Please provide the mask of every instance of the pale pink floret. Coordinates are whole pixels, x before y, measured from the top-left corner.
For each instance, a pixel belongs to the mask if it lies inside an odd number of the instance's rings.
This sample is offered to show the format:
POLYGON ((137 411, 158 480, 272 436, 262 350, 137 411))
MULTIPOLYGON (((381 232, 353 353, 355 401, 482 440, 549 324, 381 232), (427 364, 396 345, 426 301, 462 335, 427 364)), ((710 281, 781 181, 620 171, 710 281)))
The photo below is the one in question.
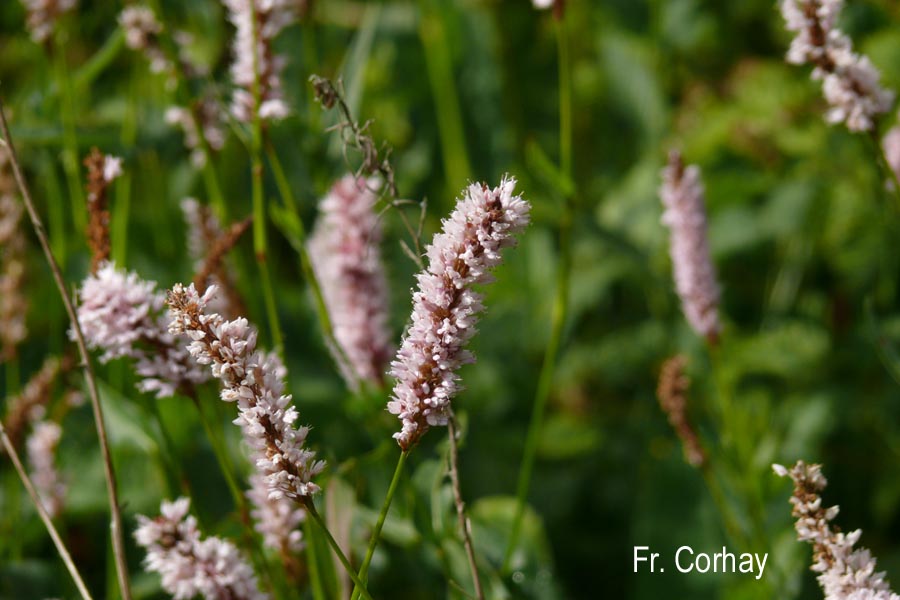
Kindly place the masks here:
POLYGON ((232 79, 237 88, 234 92, 232 103, 232 113, 238 120, 249 123, 253 120, 255 110, 262 120, 277 120, 286 117, 289 111, 283 95, 281 75, 286 63, 285 57, 272 53, 272 40, 295 18, 294 9, 296 3, 289 0, 222 0, 229 12, 229 18, 236 30, 233 46, 234 61, 231 68, 232 79), (259 107, 255 106, 253 92, 255 84, 259 86, 259 107))
POLYGON ((664 209, 662 221, 670 230, 670 251, 676 290, 680 298, 684 315, 693 329, 700 335, 714 342, 720 330, 718 310, 719 290, 708 244, 704 191, 699 168, 693 165, 685 167, 678 153, 672 153, 667 166, 663 169, 662 178, 663 182, 659 192, 664 209))
POLYGON ((357 389, 360 379, 380 385, 394 348, 391 343, 387 322, 387 285, 380 253, 381 231, 380 222, 375 211, 377 182, 347 175, 336 183, 319 204, 320 216, 309 242, 309 252, 334 328, 334 336, 342 352, 333 352, 345 379, 352 389, 357 389))
POLYGON ((780 6, 788 30, 796 33, 787 55, 787 61, 793 64, 810 64, 814 66, 812 78, 823 82, 823 94, 830 107, 825 119, 830 123, 844 122, 850 131, 870 131, 875 127, 874 118, 890 110, 895 95, 881 86, 879 73, 867 57, 853 52, 852 42, 848 36, 835 27, 835 21, 843 6, 843 0, 782 0, 780 6))
POLYGON ((271 498, 267 478, 259 472, 252 474, 249 479, 250 488, 246 491, 246 495, 252 506, 251 513, 255 530, 262 536, 264 545, 285 554, 296 554, 304 548, 302 526, 306 518, 305 510, 288 497, 271 498))
POLYGON ((186 351, 175 344, 175 339, 168 331, 163 309, 165 298, 153 282, 143 280, 135 273, 117 269, 112 262, 102 264, 96 274, 89 275, 83 282, 78 294, 80 302, 77 311, 79 322, 87 344, 92 349, 101 350, 101 363, 125 356, 135 360, 135 370, 143 379, 137 386, 143 391, 154 392, 159 397, 168 397, 209 380, 207 372, 195 364, 186 351))
POLYGON ((216 537, 202 539, 194 517, 188 515, 190 501, 186 498, 180 498, 174 502, 162 502, 161 515, 153 519, 138 515, 139 526, 133 535, 137 543, 148 551, 143 563, 146 570, 160 574, 163 589, 177 600, 188 600, 198 596, 212 600, 266 600, 269 596, 261 592, 255 575, 251 567, 235 546, 229 542, 216 537))
POLYGON ((31 34, 32 39, 37 42, 44 42, 49 39, 60 16, 74 9, 77 4, 77 0, 20 0, 27 11, 27 26, 31 34))
POLYGON ((171 319, 169 329, 174 335, 185 334, 191 341, 187 349, 199 364, 210 366, 213 376, 222 382, 221 400, 238 403, 239 416, 233 421, 241 427, 245 441, 252 450, 256 467, 266 478, 271 499, 286 497, 302 502, 320 489, 311 479, 324 468, 324 461, 315 461, 315 453, 303 447, 309 428, 295 426, 298 415, 289 395, 284 394, 285 368, 274 354, 264 354, 256 349, 257 332, 244 317, 229 321, 218 314, 205 312, 217 289, 211 285, 201 297, 192 284, 188 288, 176 283, 168 297, 171 319))
POLYGON ((401 420, 402 430, 393 436, 404 450, 414 446, 430 426, 446 425, 450 412, 450 401, 460 389, 457 369, 475 359, 464 347, 475 333, 478 316, 482 309, 482 296, 471 287, 492 281, 490 270, 501 263, 501 250, 515 243, 514 236, 528 224, 530 205, 519 196, 513 196, 516 180, 506 177, 498 188, 491 189, 482 184, 471 184, 427 250, 428 268, 417 275, 418 289, 413 295, 411 323, 391 368, 391 374, 397 380, 387 409, 401 420))
POLYGON ((31 479, 45 509, 51 517, 58 515, 62 510, 67 489, 56 466, 56 450, 62 435, 62 429, 58 424, 50 421, 41 420, 34 423, 32 431, 26 441, 27 457, 31 479))
POLYGON ((834 531, 829 523, 838 515, 838 506, 824 508, 820 493, 825 489, 827 482, 821 471, 821 465, 808 465, 799 460, 790 470, 781 465, 773 465, 774 470, 780 477, 788 476, 793 480, 795 489, 790 501, 793 506, 792 514, 796 519, 795 527, 800 541, 809 542, 813 547, 813 563, 810 569, 820 574, 817 578, 825 594, 825 600, 900 600, 900 596, 892 592, 883 572, 876 572, 876 560, 866 548, 853 549, 862 534, 861 530, 844 533, 834 531))

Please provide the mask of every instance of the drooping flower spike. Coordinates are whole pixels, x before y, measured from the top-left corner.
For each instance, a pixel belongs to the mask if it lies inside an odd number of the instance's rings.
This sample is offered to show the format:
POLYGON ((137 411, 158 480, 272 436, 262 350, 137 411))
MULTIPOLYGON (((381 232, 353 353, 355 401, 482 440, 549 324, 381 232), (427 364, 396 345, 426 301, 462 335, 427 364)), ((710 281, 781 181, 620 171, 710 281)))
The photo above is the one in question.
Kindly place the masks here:
POLYGON ((413 447, 430 427, 446 425, 450 414, 450 401, 460 389, 458 368, 475 360, 465 346, 475 333, 479 313, 483 310, 482 296, 472 287, 493 281, 489 271, 501 263, 501 250, 515 243, 515 236, 529 223, 530 204, 514 193, 515 179, 505 178, 498 187, 491 189, 483 184, 472 184, 464 192, 450 216, 443 221, 443 228, 427 249, 428 267, 417 275, 418 289, 414 292, 411 323, 391 368, 391 375, 397 380, 387 409, 401 420, 402 430, 394 435, 403 451, 413 447))

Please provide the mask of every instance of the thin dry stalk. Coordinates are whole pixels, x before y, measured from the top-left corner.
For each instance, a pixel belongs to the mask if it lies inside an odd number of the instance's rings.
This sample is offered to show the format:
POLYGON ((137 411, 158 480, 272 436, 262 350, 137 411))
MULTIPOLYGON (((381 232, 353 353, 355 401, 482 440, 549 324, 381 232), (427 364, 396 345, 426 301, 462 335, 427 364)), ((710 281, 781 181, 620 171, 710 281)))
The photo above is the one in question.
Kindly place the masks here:
POLYGON ((93 147, 89 155, 84 159, 83 163, 87 170, 87 179, 86 188, 88 196, 87 208, 89 219, 86 234, 88 245, 92 252, 91 261, 91 272, 96 273, 100 265, 109 260, 111 251, 110 234, 110 214, 108 206, 107 190, 109 183, 104 175, 104 170, 106 158, 97 147, 93 147))
POLYGON ((46 404, 50 398, 50 393, 56 381, 74 366, 74 362, 71 357, 65 355, 62 359, 52 356, 47 358, 39 371, 33 375, 19 395, 9 400, 7 406, 6 427, 7 433, 14 446, 18 446, 22 438, 25 428, 30 420, 30 416, 35 408, 46 404))
MULTIPOLYGON (((224 259, 227 254, 238 242, 241 237, 250 227, 253 220, 251 215, 241 221, 233 223, 228 229, 216 237, 211 236, 204 240, 208 247, 208 251, 200 268, 193 279, 194 284, 201 295, 206 289, 211 276, 215 276, 220 289, 224 291, 232 307, 237 314, 244 314, 245 311, 238 310, 242 305, 224 267, 224 259)), ((204 226, 204 238, 208 232, 204 226)), ((206 219, 201 220, 205 223, 206 219)))
POLYGON ((55 527, 48 513, 44 507, 17 453, 15 448, 7 434, 2 422, 0 420, 0 439, 16 470, 52 540, 59 554, 81 595, 84 600, 93 600, 70 555, 55 527))
POLYGON ((661 369, 657 391, 659 403, 680 440, 682 444, 686 461, 694 467, 702 468, 706 463, 707 457, 694 428, 687 413, 688 394, 690 382, 685 373, 686 361, 685 356, 677 355, 665 361, 661 369))
POLYGON ((61 271, 51 249, 45 228, 35 208, 30 191, 25 181, 9 130, 2 98, 0 98, 0 128, 2 128, 3 142, 8 148, 13 171, 36 235, 44 253, 71 323, 83 368, 100 444, 111 515, 111 534, 115 561, 120 591, 124 600, 131 600, 127 563, 124 545, 121 511, 118 501, 115 473, 110 453, 106 429, 93 368, 76 312, 61 271))
POLYGON ((448 423, 448 432, 450 447, 450 474, 459 526, 463 536, 464 545, 475 589, 476 599, 484 600, 484 593, 479 575, 472 542, 470 522, 465 514, 465 504, 463 500, 459 481, 457 425, 455 415, 451 413, 448 423))

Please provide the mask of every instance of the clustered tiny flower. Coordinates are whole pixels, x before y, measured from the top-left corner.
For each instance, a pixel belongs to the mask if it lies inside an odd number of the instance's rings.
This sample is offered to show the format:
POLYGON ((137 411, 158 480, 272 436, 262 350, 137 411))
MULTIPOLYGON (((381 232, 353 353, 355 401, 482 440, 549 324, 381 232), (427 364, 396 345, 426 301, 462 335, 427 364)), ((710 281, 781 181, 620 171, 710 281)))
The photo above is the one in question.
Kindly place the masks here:
POLYGON ((86 233, 88 244, 92 252, 91 263, 91 271, 96 272, 100 266, 109 260, 111 250, 110 235, 110 214, 108 208, 108 189, 112 182, 122 175, 122 158, 102 154, 95 146, 83 162, 87 170, 87 207, 89 219, 86 233))
POLYGON ((879 73, 867 57, 854 52, 850 38, 834 25, 844 4, 843 0, 781 0, 781 11, 786 23, 786 28, 796 34, 787 53, 787 62, 798 65, 811 64, 815 67, 812 74, 813 79, 822 81, 825 99, 831 107, 826 116, 826 120, 831 123, 844 123, 852 131, 870 131, 874 129, 874 118, 890 110, 895 95, 881 86, 879 73))
POLYGON ((171 70, 171 66, 159 42, 158 37, 163 31, 163 27, 149 7, 143 6, 128 6, 121 11, 118 20, 125 33, 125 42, 130 49, 143 53, 149 62, 151 73, 163 73, 171 70))
POLYGON ((201 538, 196 519, 188 514, 190 502, 188 498, 180 498, 173 502, 162 502, 161 515, 152 519, 142 515, 138 516, 138 527, 134 533, 136 543, 147 551, 144 563, 146 570, 160 574, 163 590, 177 600, 189 600, 197 596, 213 600, 267 600, 269 596, 261 591, 252 567, 232 543, 217 537, 201 538))
POLYGON ((14 446, 18 445, 28 425, 43 420, 46 414, 46 407, 51 399, 51 393, 58 379, 74 367, 74 360, 67 356, 61 359, 54 356, 50 356, 45 359, 40 369, 31 377, 18 395, 8 399, 6 406, 6 415, 3 420, 7 434, 14 446))
POLYGON ((262 536, 264 545, 277 551, 284 557, 296 554, 303 549, 303 534, 301 528, 306 518, 306 511, 290 498, 283 496, 276 498, 271 497, 267 477, 256 471, 249 478, 250 487, 245 494, 252 506, 250 513, 253 520, 255 530, 262 536))
POLYGON ((256 467, 265 476, 270 498, 288 497, 302 504, 320 488, 311 480, 324 468, 324 461, 315 461, 315 453, 303 447, 309 427, 295 427, 298 412, 291 402, 291 396, 284 393, 286 370, 276 355, 264 353, 256 350, 257 333, 244 317, 228 321, 219 314, 206 312, 207 305, 216 293, 216 287, 211 285, 201 297, 192 283, 188 288, 177 283, 169 293, 168 301, 171 317, 169 331, 176 335, 185 335, 191 340, 187 350, 200 365, 210 365, 213 376, 223 383, 221 400, 237 403, 239 415, 235 421, 241 428, 246 442, 251 449, 256 467))
POLYGON ((77 0, 21 0, 27 12, 27 19, 26 24, 34 41, 40 43, 46 42, 50 37, 59 18, 64 14, 74 9, 77 4, 77 0))
POLYGON ((377 180, 358 178, 348 175, 337 182, 319 204, 320 215, 308 245, 310 257, 334 327, 334 337, 340 348, 331 350, 350 389, 357 389, 361 379, 380 386, 393 350, 387 323, 387 284, 380 253, 381 231, 380 222, 375 211, 377 180))
POLYGON ((472 184, 466 189, 449 218, 443 221, 443 228, 427 249, 428 268, 417 275, 418 289, 413 295, 411 323, 391 368, 391 375, 397 380, 387 409, 401 420, 402 430, 394 435, 403 450, 411 449, 431 426, 445 426, 451 413, 450 401, 460 389, 458 370, 462 365, 473 362, 475 358, 464 348, 475 333, 479 313, 483 310, 482 297, 472 286, 493 281, 489 271, 501 263, 501 250, 516 243, 514 236, 528 224, 530 205, 519 196, 513 195, 516 179, 505 178, 499 187, 492 189, 483 184, 472 184))
POLYGON ((775 473, 782 477, 788 476, 794 481, 794 492, 790 500, 793 507, 792 513, 796 520, 795 527, 799 540, 810 543, 813 547, 813 563, 810 569, 818 574, 817 579, 825 594, 825 600, 900 600, 900 596, 892 592, 883 572, 876 572, 876 560, 866 548, 853 549, 863 533, 859 529, 846 534, 830 526, 840 510, 836 505, 825 509, 820 493, 826 488, 827 481, 821 471, 821 465, 809 465, 799 460, 790 470, 779 464, 772 465, 775 473))
POLYGON ((171 106, 166 110, 165 119, 168 124, 179 127, 183 131, 185 147, 190 151, 191 162, 195 168, 202 169, 207 163, 207 153, 202 142, 212 151, 220 151, 225 145, 226 136, 223 126, 224 117, 222 108, 215 98, 206 95, 195 103, 196 110, 180 106, 171 106))
POLYGON ((62 512, 67 488, 55 464, 56 450, 62 435, 62 430, 59 424, 45 420, 34 422, 32 430, 26 441, 27 458, 32 482, 47 513, 52 517, 56 516, 62 512))
POLYGON ((236 31, 233 47, 234 61, 231 68, 232 80, 237 87, 233 94, 232 111, 235 118, 246 123, 252 122, 256 115, 263 120, 277 120, 286 117, 289 110, 282 91, 281 74, 286 62, 285 57, 273 53, 272 41, 294 18, 294 3, 289 0, 223 0, 236 31), (259 99, 258 107, 254 96, 254 89, 258 87, 259 99))
POLYGON ((687 361, 683 355, 677 355, 665 361, 661 370, 657 390, 657 395, 661 408, 668 418, 670 424, 681 441, 685 458, 689 464, 695 467, 701 467, 706 463, 707 457, 693 424, 688 413, 688 394, 690 382, 685 372, 687 361))
POLYGON ((670 252, 673 268, 676 290, 680 298, 684 314, 692 328, 700 335, 713 342, 717 339, 720 328, 718 310, 719 290, 709 248, 703 186, 699 169, 696 165, 685 166, 678 152, 672 152, 662 175, 663 182, 659 192, 664 209, 662 221, 670 230, 670 252))
POLYGON ((135 273, 117 269, 113 263, 107 262, 83 281, 79 293, 78 318, 87 343, 90 348, 102 351, 100 359, 104 363, 120 357, 129 357, 135 360, 135 370, 143 379, 138 385, 140 391, 153 392, 160 398, 172 396, 178 392, 186 392, 209 379, 208 373, 197 365, 168 332, 164 312, 165 296, 157 290, 154 282, 144 281, 135 273))

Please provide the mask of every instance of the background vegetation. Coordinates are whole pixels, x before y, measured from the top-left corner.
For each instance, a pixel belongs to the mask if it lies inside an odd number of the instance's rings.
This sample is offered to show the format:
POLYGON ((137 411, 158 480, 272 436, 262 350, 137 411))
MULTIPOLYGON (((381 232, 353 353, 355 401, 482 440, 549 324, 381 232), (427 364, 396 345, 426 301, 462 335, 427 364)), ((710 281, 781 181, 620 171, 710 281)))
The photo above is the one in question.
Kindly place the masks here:
MULTIPOLYGON (((428 241, 468 180, 495 182, 510 172, 534 207, 533 222, 487 292, 487 312, 473 346, 479 362, 462 370, 466 390, 455 402, 466 431, 461 456, 462 485, 492 596, 522 598, 821 598, 809 567, 809 550, 793 537, 787 483, 771 475, 771 462, 821 461, 831 482, 825 501, 842 506, 838 522, 847 531, 857 528, 893 581, 900 583, 900 364, 891 342, 900 342, 900 207, 884 187, 870 139, 824 123, 822 95, 806 70, 782 62, 789 39, 772 0, 612 0, 567 2, 574 130, 572 268, 567 316, 530 494, 522 550, 511 573, 500 573, 531 407, 550 329, 567 182, 557 169, 559 140, 558 71, 553 17, 523 0, 326 1, 280 35, 275 46, 289 58, 284 80, 292 115, 270 132, 307 226, 315 222, 315 202, 346 169, 336 135, 327 132, 335 117, 313 101, 309 74, 342 77, 353 110, 391 148, 400 197, 428 201, 423 238, 428 241), (721 347, 711 353, 686 325, 674 295, 657 187, 666 152, 675 146, 704 169, 713 253, 723 291, 724 330, 721 347), (743 549, 727 535, 708 481, 721 489, 753 551, 771 553, 764 581, 729 575, 632 574, 632 546, 645 544, 666 556, 685 543, 699 550, 743 549), (710 479, 689 465, 654 396, 659 365, 679 351, 690 358, 692 412, 714 461, 710 479)), ((180 132, 164 122, 173 95, 141 56, 125 48, 116 21, 121 2, 83 0, 46 47, 29 39, 19 2, 0 3, 0 91, 55 251, 73 288, 88 270, 83 201, 72 173, 92 145, 124 158, 126 176, 117 183, 111 204, 114 260, 165 287, 191 278, 179 202, 188 194, 207 200, 202 174, 191 166, 180 132)), ((270 221, 270 261, 286 345, 291 388, 315 449, 330 463, 322 502, 349 529, 358 557, 393 470, 395 420, 383 411, 385 396, 351 397, 326 351, 295 250, 270 221)), ((98 368, 127 524, 178 494, 186 479, 205 532, 237 536, 235 508, 192 405, 181 397, 159 401, 135 391, 130 366, 122 361, 98 368), (174 448, 162 444, 162 425, 174 448)), ((449 579, 469 586, 445 471, 446 435, 433 431, 413 454, 372 570, 372 593, 381 598, 463 597, 449 579)), ((88 405, 67 414, 59 459, 71 487, 60 528, 91 588, 115 598, 101 463, 88 405)), ((12 599, 74 597, 70 582, 8 461, 0 462, 0 596, 12 599)), ((17 361, 1 374, 6 394, 14 394, 48 355, 68 348, 66 317, 35 241, 29 232, 28 336, 17 361)), ((193 33, 192 50, 228 99, 231 28, 215 0, 158 1, 164 24, 193 33)), ((900 90, 900 7, 886 0, 850 0, 841 24, 881 70, 885 86, 900 90)), ((394 210, 384 216, 393 328, 398 340, 409 312, 415 266, 399 248, 408 236, 394 210)), ((213 162, 233 219, 251 213, 248 150, 233 133, 213 162)), ((248 236, 231 263, 266 346, 271 344, 248 236)), ((217 410, 236 459, 241 455, 236 431, 212 384, 201 397, 217 410)), ((135 575, 137 597, 162 597, 156 575, 135 575)), ((132 573, 140 573, 141 550, 127 540, 132 573)), ((266 194, 278 206, 277 186, 267 167, 266 194)))

